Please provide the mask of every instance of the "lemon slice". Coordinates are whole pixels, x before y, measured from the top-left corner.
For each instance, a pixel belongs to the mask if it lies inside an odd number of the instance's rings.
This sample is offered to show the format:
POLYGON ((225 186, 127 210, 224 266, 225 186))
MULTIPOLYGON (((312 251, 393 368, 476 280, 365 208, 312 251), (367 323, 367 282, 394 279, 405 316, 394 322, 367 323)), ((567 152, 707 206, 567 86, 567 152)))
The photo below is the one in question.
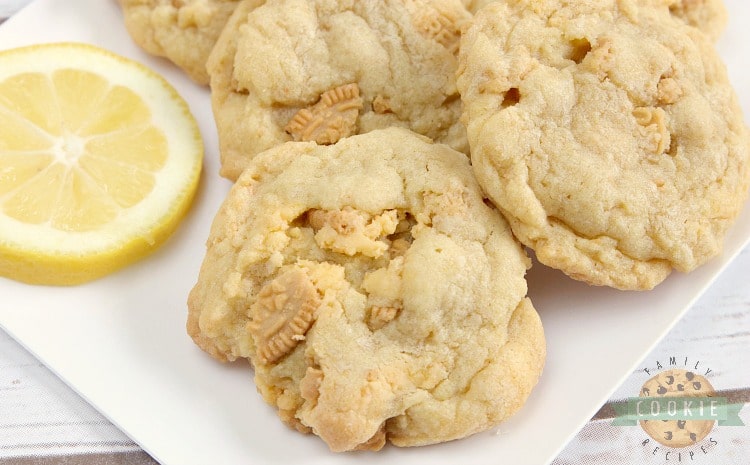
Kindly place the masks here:
POLYGON ((142 258, 163 243, 175 229, 189 208, 197 187, 202 164, 203 146, 198 127, 185 102, 163 78, 140 64, 93 46, 75 43, 59 43, 25 47, 0 52, 0 275, 27 283, 65 285, 81 283, 100 277, 142 258))

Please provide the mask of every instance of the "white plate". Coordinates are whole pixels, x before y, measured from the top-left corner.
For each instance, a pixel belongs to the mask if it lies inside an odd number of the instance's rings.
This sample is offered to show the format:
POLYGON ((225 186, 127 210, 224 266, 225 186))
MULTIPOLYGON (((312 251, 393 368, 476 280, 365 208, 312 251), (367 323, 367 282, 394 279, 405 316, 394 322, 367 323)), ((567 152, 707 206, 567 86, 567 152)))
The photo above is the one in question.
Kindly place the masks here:
MULTIPOLYGON (((255 391, 247 364, 219 365, 196 348, 185 333, 186 297, 197 276, 211 219, 230 184, 218 177, 217 145, 207 89, 195 85, 167 62, 147 56, 133 45, 123 26, 115 0, 38 0, 0 27, 0 49, 35 43, 66 40, 89 42, 143 62, 165 76, 188 101, 201 126, 206 145, 205 171, 198 197, 189 216, 169 242, 153 256, 114 275, 83 286, 67 288, 28 286, 0 278, 0 325, 160 462, 171 465, 254 464, 302 462, 313 464, 373 463, 488 464, 548 464, 750 239, 750 207, 728 235, 724 254, 690 275, 674 275, 652 292, 636 293, 589 287, 537 264, 528 276, 531 296, 546 328, 549 355, 543 377, 525 407, 513 418, 495 430, 452 443, 413 449, 386 448, 379 453, 331 454, 320 440, 287 429, 255 391)), ((743 54, 743 44, 750 44, 750 29, 743 24, 750 16, 750 2, 727 0, 731 16, 730 28, 719 46, 736 84, 750 82, 748 54, 743 54)), ((750 89, 738 87, 745 110, 750 111, 750 89)))

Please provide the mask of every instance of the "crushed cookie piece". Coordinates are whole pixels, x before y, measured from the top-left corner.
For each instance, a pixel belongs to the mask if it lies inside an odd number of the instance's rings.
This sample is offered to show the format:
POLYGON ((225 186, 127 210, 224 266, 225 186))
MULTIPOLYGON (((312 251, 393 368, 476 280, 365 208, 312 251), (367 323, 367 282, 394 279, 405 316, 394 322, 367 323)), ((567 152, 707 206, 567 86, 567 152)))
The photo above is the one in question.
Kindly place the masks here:
POLYGON ((442 213, 448 215, 458 215, 466 210, 466 200, 464 199, 465 191, 453 185, 450 189, 443 192, 426 192, 424 195, 424 202, 426 207, 428 207, 436 213, 442 213))
POLYGON ((648 149, 655 154, 660 154, 669 148, 671 138, 666 126, 666 114, 662 108, 654 107, 638 107, 633 110, 633 115, 636 121, 641 128, 641 134, 649 141, 648 149))
POLYGON ((397 211, 393 210, 386 211, 379 215, 374 215, 348 207, 341 210, 313 210, 308 213, 308 221, 310 225, 316 232, 314 238, 319 247, 352 256, 359 253, 372 258, 380 257, 388 248, 388 244, 382 240, 386 236, 393 233, 398 224, 397 211))
POLYGON ((387 266, 368 272, 362 280, 361 287, 368 295, 368 303, 369 309, 366 316, 366 323, 371 330, 378 330, 396 318, 403 307, 402 292, 402 277, 404 262, 404 257, 393 257, 389 262, 387 266))
POLYGON ((388 323, 396 318, 401 309, 401 307, 392 306, 388 307, 376 306, 371 307, 368 322, 368 326, 372 331, 380 329, 388 323))
POLYGON ((465 188, 459 185, 451 185, 443 192, 426 191, 422 193, 424 205, 423 211, 417 215, 416 220, 420 223, 428 225, 433 225, 436 218, 444 218, 465 215, 468 210, 465 188))
POLYGON ((300 387, 300 394, 306 401, 317 402, 320 393, 319 389, 323 379, 324 375, 323 371, 318 368, 311 367, 307 367, 306 373, 300 382, 299 389, 300 387))
POLYGON ((346 207, 341 210, 313 210, 309 212, 308 220, 311 227, 316 230, 320 230, 327 225, 331 227, 337 233, 346 235, 362 229, 366 226, 366 217, 361 213, 350 207, 346 207))
POLYGON ((585 69, 597 75, 599 80, 604 81, 607 77, 613 65, 613 58, 614 54, 612 50, 612 40, 605 37, 600 37, 595 44, 592 44, 592 48, 581 63, 585 69))
POLYGON ((372 102, 372 107, 374 112, 378 114, 393 113, 392 108, 390 102, 390 97, 385 97, 381 95, 377 95, 372 102))
POLYGON ((414 24, 417 30, 426 38, 434 40, 455 55, 458 51, 460 43, 462 21, 460 21, 455 11, 440 11, 436 9, 425 9, 419 10, 414 19, 414 24))
POLYGON ((294 115, 284 129, 288 133, 292 135, 295 141, 314 141, 319 144, 324 145, 333 144, 342 138, 350 136, 356 132, 356 122, 363 104, 358 84, 352 83, 334 88, 323 93, 318 102, 310 107, 301 109, 294 115))
POLYGON ((247 325, 247 329, 254 338, 257 348, 257 358, 260 363, 267 364, 276 362, 294 349, 314 322, 314 313, 320 304, 320 298, 316 288, 306 273, 300 270, 291 270, 282 274, 261 288, 256 301, 249 309, 251 320, 247 325))

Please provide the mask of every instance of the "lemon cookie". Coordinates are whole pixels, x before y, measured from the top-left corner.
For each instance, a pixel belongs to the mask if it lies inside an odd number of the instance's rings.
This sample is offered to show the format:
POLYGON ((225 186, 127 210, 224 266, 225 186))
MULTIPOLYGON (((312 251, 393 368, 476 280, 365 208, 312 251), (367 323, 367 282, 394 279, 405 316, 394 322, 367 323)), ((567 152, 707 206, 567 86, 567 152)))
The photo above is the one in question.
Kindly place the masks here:
POLYGON ((150 54, 165 57, 184 70, 192 79, 201 84, 208 84, 209 78, 206 68, 207 58, 220 33, 239 0, 118 0, 123 10, 125 24, 129 33, 136 43, 150 54))
POLYGON ((748 135, 736 96, 728 81, 726 70, 706 35, 670 16, 665 10, 625 1, 523 1, 494 3, 480 10, 462 40, 458 85, 463 97, 473 167, 483 188, 506 216, 519 240, 534 250, 540 261, 585 282, 625 289, 650 289, 664 279, 673 268, 687 273, 721 252, 723 237, 743 206, 748 188, 748 135))
POLYGON ((464 129, 459 120, 461 104, 455 85, 456 55, 461 29, 471 16, 458 0, 416 0, 402 1, 278 0, 256 8, 255 1, 245 0, 236 10, 210 57, 208 67, 211 78, 212 103, 219 136, 223 176, 234 181, 254 154, 287 141, 314 141, 320 144, 331 144, 344 137, 390 126, 405 127, 464 152, 469 152, 464 129))
POLYGON ((498 211, 486 204, 465 155, 398 127, 350 137, 328 147, 309 142, 289 142, 256 156, 232 188, 212 225, 207 252, 197 283, 189 297, 188 331, 201 347, 220 359, 248 358, 254 363, 256 385, 266 401, 277 407, 281 418, 297 430, 318 434, 334 451, 381 448, 387 440, 398 446, 415 446, 460 438, 490 428, 520 409, 538 379, 544 362, 545 342, 540 320, 526 294, 525 272, 531 263, 498 211))

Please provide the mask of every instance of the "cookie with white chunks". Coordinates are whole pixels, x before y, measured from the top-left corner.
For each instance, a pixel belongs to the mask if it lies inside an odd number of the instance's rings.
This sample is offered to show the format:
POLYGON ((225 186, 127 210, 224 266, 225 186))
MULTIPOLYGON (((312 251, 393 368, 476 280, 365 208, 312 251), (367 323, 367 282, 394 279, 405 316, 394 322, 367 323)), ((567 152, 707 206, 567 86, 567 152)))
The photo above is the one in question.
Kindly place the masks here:
POLYGON ((165 57, 182 69, 197 83, 208 84, 209 78, 206 68, 206 61, 222 30, 240 0, 118 0, 123 11, 125 25, 132 38, 139 46, 152 55, 165 57))
POLYGON ((456 439, 491 428, 521 408, 539 378, 545 359, 545 341, 540 320, 526 294, 525 273, 531 262, 498 211, 486 204, 465 155, 400 128, 389 128, 347 138, 327 147, 310 142, 289 142, 256 156, 231 190, 214 221, 198 282, 190 294, 188 330, 198 345, 219 359, 249 358, 254 363, 257 388, 290 427, 319 435, 333 451, 381 448, 387 440, 398 446, 415 446, 456 439))
POLYGON ((687 273, 720 253, 725 233, 744 206, 750 173, 748 133, 738 101, 723 64, 706 35, 672 17, 662 8, 646 8, 635 2, 608 0, 569 2, 558 0, 496 2, 481 10, 462 39, 458 83, 463 99, 473 167, 482 187, 505 215, 518 239, 533 250, 540 261, 586 283, 625 289, 651 289, 675 269, 687 273))
POLYGON ((468 154, 465 130, 459 121, 461 104, 455 84, 456 56, 461 27, 472 17, 458 0, 277 0, 256 8, 257 0, 246 0, 238 6, 209 58, 212 106, 218 131, 221 156, 221 175, 234 181, 255 154, 287 141, 314 141, 320 144, 331 144, 345 137, 391 126, 405 127, 468 154))

